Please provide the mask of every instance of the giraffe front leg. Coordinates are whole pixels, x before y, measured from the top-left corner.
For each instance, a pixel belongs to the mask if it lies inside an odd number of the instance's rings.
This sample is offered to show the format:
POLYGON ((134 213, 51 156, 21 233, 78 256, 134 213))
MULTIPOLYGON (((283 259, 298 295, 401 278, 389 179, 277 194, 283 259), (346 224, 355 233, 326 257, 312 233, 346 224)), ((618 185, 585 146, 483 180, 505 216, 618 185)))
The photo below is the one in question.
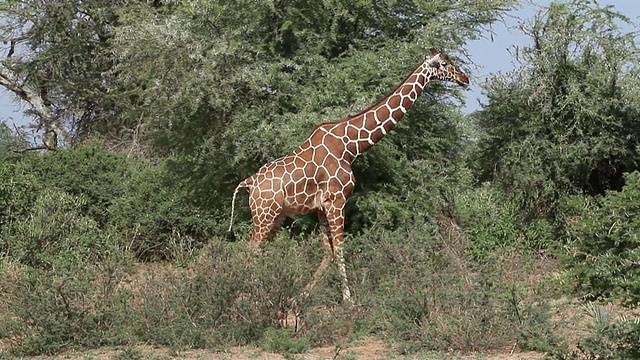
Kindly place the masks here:
POLYGON ((321 211, 317 212, 321 232, 322 242, 326 248, 327 252, 323 256, 321 263, 314 273, 311 282, 306 286, 305 291, 306 295, 314 288, 328 264, 331 259, 329 255, 332 253, 331 240, 331 234, 326 214, 321 211))
POLYGON ((342 293, 343 301, 347 302, 353 305, 353 302, 348 284, 348 280, 346 270, 343 251, 344 237, 344 212, 343 208, 346 201, 338 202, 331 203, 328 207, 326 214, 331 235, 329 243, 331 247, 331 253, 336 264, 341 277, 342 293))

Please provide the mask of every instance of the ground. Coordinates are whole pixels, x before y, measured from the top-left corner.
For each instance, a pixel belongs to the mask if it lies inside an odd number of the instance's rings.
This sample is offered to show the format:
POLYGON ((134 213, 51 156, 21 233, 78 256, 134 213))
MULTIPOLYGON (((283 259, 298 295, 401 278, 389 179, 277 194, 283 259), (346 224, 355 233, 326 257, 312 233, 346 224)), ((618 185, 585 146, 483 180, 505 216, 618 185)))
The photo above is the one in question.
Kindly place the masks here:
POLYGON ((303 354, 293 354, 287 357, 283 355, 264 351, 258 348, 244 347, 231 348, 224 351, 196 350, 177 351, 164 348, 157 348, 145 346, 140 346, 132 348, 114 348, 94 350, 83 352, 69 352, 54 356, 40 356, 31 359, 36 360, 54 360, 71 359, 104 360, 112 359, 119 360, 147 359, 152 360, 173 359, 196 360, 206 359, 219 360, 285 360, 289 359, 310 360, 358 360, 362 359, 373 360, 391 359, 404 360, 456 360, 538 360, 544 358, 544 354, 534 352, 512 353, 510 349, 505 349, 503 353, 485 354, 472 354, 462 355, 439 353, 425 353, 409 355, 399 355, 388 347, 380 340, 371 339, 339 349, 335 347, 325 347, 313 349, 303 354))

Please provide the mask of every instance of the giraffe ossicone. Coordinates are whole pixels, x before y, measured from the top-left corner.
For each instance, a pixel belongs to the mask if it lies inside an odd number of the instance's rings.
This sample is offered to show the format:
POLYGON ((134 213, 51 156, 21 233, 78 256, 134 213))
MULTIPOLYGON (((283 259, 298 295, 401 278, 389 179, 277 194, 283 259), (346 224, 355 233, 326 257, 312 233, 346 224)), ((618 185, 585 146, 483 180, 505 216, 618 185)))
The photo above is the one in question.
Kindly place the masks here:
MULTIPOLYGON (((338 121, 319 124, 299 147, 289 154, 264 165, 253 175, 240 182, 233 194, 229 235, 232 231, 236 197, 240 188, 248 188, 253 225, 252 242, 258 243, 268 240, 286 217, 316 212, 322 229, 322 241, 329 249, 329 253, 336 263, 341 276, 343 301, 352 302, 343 254, 344 208, 355 186, 355 179, 351 165, 357 157, 388 134, 410 108, 431 80, 454 82, 460 85, 468 85, 469 81, 467 75, 459 70, 447 56, 432 48, 430 53, 412 72, 408 77, 386 96, 373 105, 357 114, 348 116, 338 121)), ((326 254, 321 267, 327 264, 326 254)))

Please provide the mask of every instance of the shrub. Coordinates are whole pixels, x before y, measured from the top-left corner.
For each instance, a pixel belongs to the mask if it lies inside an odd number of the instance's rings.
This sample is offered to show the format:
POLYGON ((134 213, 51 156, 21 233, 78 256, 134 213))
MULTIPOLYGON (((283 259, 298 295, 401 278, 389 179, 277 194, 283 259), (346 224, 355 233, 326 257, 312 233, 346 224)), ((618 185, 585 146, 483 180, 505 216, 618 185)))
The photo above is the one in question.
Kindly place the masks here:
POLYGON ((589 201, 579 203, 583 214, 578 219, 570 233, 572 240, 570 247, 573 256, 566 260, 576 278, 579 290, 588 300, 602 299, 617 300, 629 307, 637 307, 640 303, 640 269, 637 265, 640 261, 640 201, 640 172, 625 174, 625 185, 620 192, 608 192, 606 196, 600 199, 599 204, 589 201))
MULTIPOLYGON (((21 225, 29 221, 30 209, 37 197, 46 189, 63 192, 77 199, 78 212, 84 220, 92 222, 93 232, 117 232, 120 236, 112 241, 130 250, 142 260, 173 259, 178 256, 188 255, 203 245, 206 239, 220 227, 217 221, 212 221, 209 211, 200 209, 185 199, 189 197, 181 187, 168 182, 165 163, 154 164, 146 160, 128 158, 125 154, 112 152, 96 143, 74 149, 24 157, 14 162, 0 162, 0 232, 12 222, 21 221, 21 225)), ((7 252, 2 246, 0 239, 0 252, 7 252)))
MULTIPOLYGON (((15 164, 4 161, 0 163, 0 234, 10 223, 28 215, 29 211, 41 188, 41 185, 33 174, 19 170, 15 164)), ((7 250, 0 249, 0 254, 7 250)))
POLYGON ((109 233, 101 231, 94 220, 82 214, 82 208, 85 203, 83 199, 55 190, 43 190, 37 197, 29 212, 31 216, 22 218, 11 223, 3 233, 3 242, 9 256, 26 265, 37 268, 46 269, 58 268, 87 263, 96 263, 112 255, 117 249, 109 233))
POLYGON ((294 338, 287 329, 279 329, 269 328, 264 333, 262 341, 262 347, 264 350, 281 354, 288 358, 292 356, 292 354, 297 354, 302 353, 308 350, 310 346, 309 340, 302 338, 294 338))
POLYGON ((0 324, 12 345, 12 351, 16 354, 36 355, 56 353, 69 348, 87 348, 121 344, 127 342, 127 325, 131 319, 128 292, 120 287, 127 268, 117 261, 109 261, 94 266, 86 264, 51 270, 45 270, 19 266, 20 274, 11 278, 3 284, 3 294, 8 310, 0 320, 0 324))
POLYGON ((529 273, 526 260, 511 253, 497 254, 491 262, 477 263, 465 251, 468 239, 457 225, 441 221, 439 233, 433 235, 417 226, 406 232, 377 231, 369 233, 360 240, 367 243, 367 251, 358 254, 348 262, 356 268, 354 290, 363 306, 371 310, 368 320, 374 331, 398 342, 401 350, 407 352, 422 350, 451 351, 484 351, 518 343, 523 348, 527 348, 557 342, 550 330, 549 314, 546 308, 540 305, 541 299, 531 294, 536 285, 526 279, 529 273))
MULTIPOLYGON (((640 304, 640 273, 637 265, 640 260, 640 204, 637 200, 640 196, 640 172, 624 174, 625 184, 621 191, 609 191, 604 197, 593 199, 578 197, 568 198, 564 205, 568 224, 568 235, 572 241, 568 244, 570 256, 564 259, 577 283, 577 290, 586 300, 593 301, 615 302, 631 309, 637 309, 640 304)), ((592 311, 596 321, 592 333, 582 338, 579 343, 578 350, 570 353, 561 353, 558 358, 567 359, 623 359, 638 358, 640 354, 639 338, 640 334, 640 320, 622 318, 617 321, 612 321, 604 314, 592 311)))
POLYGON ((640 318, 629 318, 625 316, 621 316, 614 320, 604 307, 594 306, 591 302, 586 306, 587 314, 592 317, 593 321, 590 327, 592 332, 585 335, 580 339, 576 350, 570 351, 560 351, 555 354, 555 358, 565 360, 594 360, 599 359, 618 360, 635 359, 640 358, 640 343, 638 340, 640 332, 640 318))
POLYGON ((6 282, 1 286, 7 312, 2 318, 4 331, 12 341, 19 341, 14 347, 17 353, 32 354, 53 353, 68 347, 91 347, 122 342, 126 332, 124 328, 128 318, 127 292, 119 286, 126 274, 129 259, 115 244, 112 234, 99 229, 94 220, 82 214, 84 200, 55 189, 46 189, 39 193, 29 211, 30 215, 12 222, 3 233, 3 247, 8 249, 1 261, 12 266, 2 267, 1 271, 9 271, 6 282))
POLYGON ((175 268, 149 272, 143 282, 137 286, 135 297, 141 300, 140 313, 136 322, 136 334, 144 342, 175 347, 215 347, 247 344, 261 339, 267 329, 280 327, 289 313, 299 311, 304 304, 301 295, 311 272, 303 258, 304 250, 289 239, 279 237, 273 241, 264 245, 260 250, 245 243, 230 243, 214 238, 203 251, 199 258, 184 269, 175 268))
POLYGON ((129 159, 125 154, 116 153, 96 144, 88 144, 76 149, 52 152, 22 158, 16 165, 16 171, 33 177, 46 188, 57 188, 71 195, 77 196, 85 200, 82 205, 82 213, 96 221, 99 226, 106 224, 108 216, 107 210, 113 199, 122 195, 125 188, 123 184, 130 178, 132 173, 136 170, 133 159, 129 159))
POLYGON ((501 190, 486 184, 481 187, 467 189, 455 198, 454 211, 457 219, 469 238, 467 249, 468 253, 475 259, 490 259, 495 252, 517 249, 521 251, 529 252, 550 247, 553 243, 555 229, 547 220, 540 218, 529 218, 525 217, 517 204, 501 190))
POLYGON ((206 210, 199 209, 185 200, 185 196, 179 187, 173 186, 165 181, 166 169, 163 164, 157 165, 151 164, 145 161, 141 161, 135 165, 136 171, 122 186, 122 195, 112 200, 108 209, 109 225, 114 227, 120 235, 118 241, 142 260, 175 259, 193 254, 195 250, 201 247, 216 228, 217 222, 212 221, 206 210))

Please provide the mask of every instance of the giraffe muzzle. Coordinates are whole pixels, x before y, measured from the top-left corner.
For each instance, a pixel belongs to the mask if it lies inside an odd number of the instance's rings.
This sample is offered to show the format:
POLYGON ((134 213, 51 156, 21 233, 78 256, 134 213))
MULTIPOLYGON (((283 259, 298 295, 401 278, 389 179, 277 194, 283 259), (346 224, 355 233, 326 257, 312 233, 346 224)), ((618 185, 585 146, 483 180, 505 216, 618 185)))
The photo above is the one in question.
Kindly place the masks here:
POLYGON ((461 86, 466 87, 469 85, 469 80, 467 75, 463 73, 459 73, 457 77, 456 75, 456 83, 461 86))

